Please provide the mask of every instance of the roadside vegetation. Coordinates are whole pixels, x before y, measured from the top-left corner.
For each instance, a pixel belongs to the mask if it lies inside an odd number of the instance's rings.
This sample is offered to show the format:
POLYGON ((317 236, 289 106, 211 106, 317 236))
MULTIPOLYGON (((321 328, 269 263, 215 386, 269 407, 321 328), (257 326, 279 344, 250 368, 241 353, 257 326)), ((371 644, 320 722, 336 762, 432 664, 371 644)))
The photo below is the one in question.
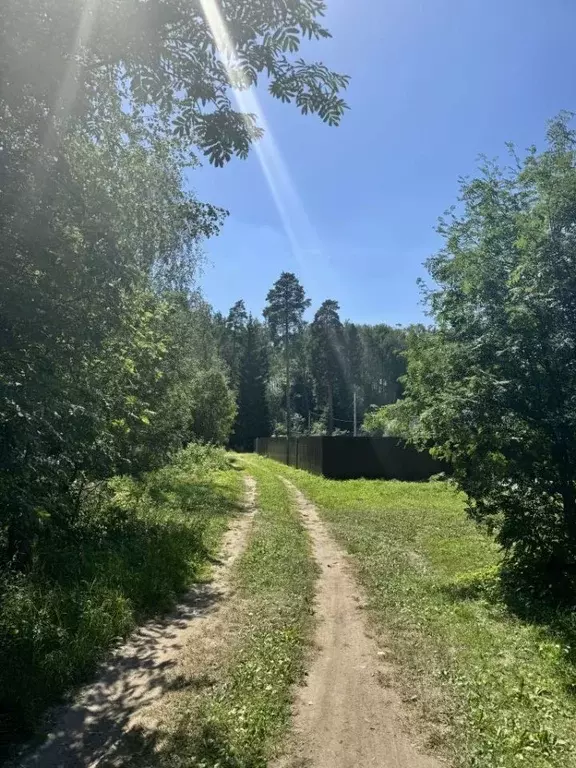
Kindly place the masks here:
POLYGON ((2 136, 0 158, 0 644, 0 732, 6 741, 32 726, 41 709, 90 672, 99 658, 142 617, 167 605, 200 571, 238 489, 219 484, 211 468, 213 453, 183 447, 200 441, 221 446, 228 441, 237 411, 237 383, 220 347, 216 314, 200 295, 196 281, 205 240, 219 232, 227 212, 197 199, 190 189, 190 174, 201 156, 218 168, 234 157, 245 157, 263 132, 254 115, 238 112, 231 92, 266 83, 273 96, 336 126, 347 107, 341 96, 349 79, 321 64, 304 62, 298 51, 302 39, 318 41, 330 35, 322 23, 324 2, 316 0, 280 4, 246 0, 211 10, 174 0, 151 2, 52 0, 6 0, 0 26, 0 122, 2 136), (223 46, 221 26, 231 35, 223 46))
POLYGON ((576 600, 576 135, 570 113, 562 113, 548 124, 546 148, 519 152, 511 146, 507 165, 483 160, 476 178, 462 179, 459 204, 448 212, 437 228, 445 246, 426 262, 432 283, 423 293, 434 325, 409 334, 404 398, 382 411, 381 425, 428 449, 451 464, 454 481, 466 493, 470 517, 491 526, 505 554, 501 580, 513 600, 529 603, 531 613, 551 603, 573 607, 576 600))
POLYGON ((166 610, 191 582, 204 578, 209 557, 215 554, 220 538, 238 504, 240 489, 239 473, 232 471, 224 450, 192 445, 165 467, 138 478, 118 477, 90 490, 73 526, 63 534, 38 539, 32 567, 26 572, 1 576, 2 608, 0 615, 0 714, 4 739, 31 731, 40 712, 94 670, 96 664, 141 621, 153 613, 166 610))
POLYGON ((571 612, 550 608, 547 614, 527 615, 508 603, 497 576, 502 555, 494 540, 465 516, 465 497, 445 482, 412 483, 377 481, 333 481, 275 464, 276 471, 284 473, 319 506, 321 515, 343 548, 353 556, 359 578, 366 590, 368 611, 378 631, 384 651, 396 670, 397 681, 419 722, 428 722, 428 747, 439 751, 461 768, 514 768, 525 765, 534 768, 565 768, 576 765, 576 669, 575 665, 576 623, 571 612))
POLYGON ((274 756, 289 726, 293 685, 302 678, 314 620, 312 606, 316 567, 310 556, 310 543, 286 489, 277 476, 277 465, 258 461, 250 456, 239 460, 258 481, 257 510, 247 548, 234 567, 231 577, 231 593, 219 636, 186 651, 190 656, 189 664, 194 673, 170 699, 160 717, 161 723, 153 732, 145 731, 132 735, 127 750, 130 767, 220 766, 224 768, 264 768, 274 756))

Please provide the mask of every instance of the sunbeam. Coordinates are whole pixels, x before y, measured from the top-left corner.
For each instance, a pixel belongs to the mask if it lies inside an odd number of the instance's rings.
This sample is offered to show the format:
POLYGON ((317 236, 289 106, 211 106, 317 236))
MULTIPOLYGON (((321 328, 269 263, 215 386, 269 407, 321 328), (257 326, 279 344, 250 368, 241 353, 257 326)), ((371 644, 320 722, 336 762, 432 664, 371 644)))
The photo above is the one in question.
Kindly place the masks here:
MULTIPOLYGON (((240 112, 256 115, 259 124, 264 130, 263 138, 255 142, 254 146, 258 159, 294 256, 303 273, 308 271, 307 267, 313 262, 316 270, 321 267, 325 276, 330 267, 324 254, 321 242, 307 214, 256 93, 251 83, 247 80, 243 80, 240 76, 240 87, 234 89, 234 97, 240 112)), ((213 35, 223 63, 233 80, 238 81, 238 71, 232 66, 236 56, 236 49, 219 8, 215 0, 200 0, 205 17, 213 35)))
MULTIPOLYGON (((58 124, 49 127, 58 134, 58 125, 61 127, 65 125, 76 97, 77 89, 78 75, 81 65, 79 58, 80 51, 89 38, 91 33, 94 11, 98 0, 85 0, 83 6, 73 47, 70 53, 69 62, 63 79, 56 96, 53 113, 58 118, 58 124)), ((44 144, 49 141, 50 137, 46 136, 44 144)), ((57 135, 53 138, 57 140, 57 135)))

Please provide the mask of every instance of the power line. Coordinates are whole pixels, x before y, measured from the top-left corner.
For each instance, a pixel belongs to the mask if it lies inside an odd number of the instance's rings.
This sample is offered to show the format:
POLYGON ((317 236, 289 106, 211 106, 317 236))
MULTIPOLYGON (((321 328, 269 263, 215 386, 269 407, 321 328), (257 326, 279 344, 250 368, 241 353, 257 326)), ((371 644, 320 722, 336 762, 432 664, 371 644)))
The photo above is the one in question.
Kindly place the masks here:
MULTIPOLYGON (((333 421, 337 421, 345 423, 353 424, 353 419, 342 419, 334 417, 333 416, 333 421)), ((324 415, 324 413, 310 409, 310 413, 316 416, 320 417, 324 415)))

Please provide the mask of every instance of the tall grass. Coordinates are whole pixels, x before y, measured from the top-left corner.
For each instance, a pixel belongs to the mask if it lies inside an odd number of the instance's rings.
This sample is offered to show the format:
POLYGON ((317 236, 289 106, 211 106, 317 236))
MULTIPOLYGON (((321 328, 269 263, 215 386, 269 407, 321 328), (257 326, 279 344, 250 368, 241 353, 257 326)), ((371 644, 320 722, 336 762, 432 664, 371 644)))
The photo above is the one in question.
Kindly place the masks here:
POLYGON ((0 573, 0 737, 5 744, 31 731, 43 710, 93 671, 98 662, 145 617, 166 609, 191 581, 201 578, 208 558, 214 550, 236 504, 240 488, 239 474, 229 470, 225 452, 203 446, 192 446, 179 454, 169 466, 138 479, 117 477, 87 494, 78 518, 69 531, 56 533, 47 528, 35 548, 33 566, 26 574, 0 573))

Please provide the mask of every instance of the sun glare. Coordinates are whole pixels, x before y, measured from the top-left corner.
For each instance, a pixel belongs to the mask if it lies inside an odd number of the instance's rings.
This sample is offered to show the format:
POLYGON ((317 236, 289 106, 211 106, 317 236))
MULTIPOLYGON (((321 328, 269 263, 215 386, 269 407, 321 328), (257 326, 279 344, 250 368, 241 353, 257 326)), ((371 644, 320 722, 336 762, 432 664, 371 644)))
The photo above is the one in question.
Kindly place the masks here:
MULTIPOLYGON (((311 223, 274 136, 259 99, 251 83, 246 81, 238 88, 234 89, 234 97, 240 112, 254 114, 264 131, 264 137, 254 143, 254 149, 276 207, 294 256, 303 273, 309 272, 312 263, 315 273, 320 265, 325 275, 329 266, 323 252, 320 240, 311 223)), ((223 63, 230 73, 234 72, 234 80, 238 79, 237 69, 233 69, 236 56, 235 46, 217 4, 214 0, 201 0, 202 9, 213 35, 223 63)))

